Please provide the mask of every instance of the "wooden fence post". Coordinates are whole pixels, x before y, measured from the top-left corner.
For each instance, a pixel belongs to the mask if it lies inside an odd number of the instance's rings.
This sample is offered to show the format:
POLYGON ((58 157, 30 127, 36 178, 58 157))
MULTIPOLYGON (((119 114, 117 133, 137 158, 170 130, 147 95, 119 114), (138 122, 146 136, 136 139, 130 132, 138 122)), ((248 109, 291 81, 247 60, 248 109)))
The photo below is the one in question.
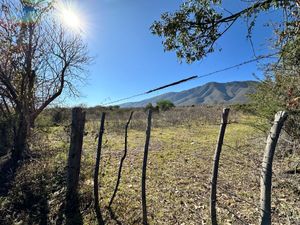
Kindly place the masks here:
POLYGON ((147 127, 146 132, 146 138, 144 151, 144 155, 142 171, 142 185, 141 183, 142 189, 142 201, 143 219, 143 225, 148 225, 147 219, 147 215, 146 196, 146 172, 147 166, 148 152, 150 140, 151 130, 151 124, 152 114, 152 110, 150 109, 148 113, 147 127))
POLYGON ((212 225, 217 225, 217 216, 216 207, 217 195, 216 197, 217 191, 217 185, 218 173, 220 157, 222 149, 223 142, 226 128, 228 120, 228 117, 230 109, 228 108, 223 109, 219 135, 214 157, 213 167, 211 181, 211 186, 210 205, 210 211, 211 221, 212 225))
POLYGON ((66 224, 82 224, 82 220, 79 208, 78 192, 77 191, 79 182, 80 168, 82 148, 84 131, 85 119, 85 112, 82 111, 82 108, 73 108, 72 111, 71 139, 68 158, 67 177, 66 205, 66 224))
POLYGON ((99 225, 103 225, 105 224, 101 213, 99 202, 99 184, 98 180, 100 163, 101 158, 102 142, 104 132, 105 114, 106 116, 105 112, 103 112, 101 118, 100 128, 99 133, 97 151, 96 156, 96 160, 94 174, 94 207, 96 214, 96 215, 98 222, 99 225))
POLYGON ((119 167, 117 180, 115 188, 113 194, 109 203, 109 208, 110 208, 117 193, 121 177, 121 175, 123 163, 127 155, 127 145, 128 131, 128 127, 132 118, 133 114, 133 112, 131 112, 130 116, 125 126, 125 138, 124 149, 124 153, 120 161, 120 163, 119 167))
POLYGON ((273 125, 268 136, 263 159, 262 165, 260 182, 261 190, 260 202, 261 212, 261 225, 271 225, 271 200, 272 178, 272 166, 275 150, 281 130, 288 115, 285 111, 281 111, 276 113, 273 125))

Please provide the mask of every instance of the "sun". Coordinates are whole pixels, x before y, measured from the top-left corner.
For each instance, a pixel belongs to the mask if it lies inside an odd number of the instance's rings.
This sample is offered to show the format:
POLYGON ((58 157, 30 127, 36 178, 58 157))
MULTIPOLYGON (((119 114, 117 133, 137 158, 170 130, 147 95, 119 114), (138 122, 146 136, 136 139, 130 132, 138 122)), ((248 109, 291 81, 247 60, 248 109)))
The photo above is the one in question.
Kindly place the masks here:
POLYGON ((81 27, 81 25, 80 20, 78 16, 75 12, 70 10, 71 9, 64 9, 62 12, 62 17, 63 23, 64 23, 68 26, 72 28, 77 29, 81 27))
POLYGON ((79 32, 83 32, 84 28, 84 24, 82 16, 75 6, 76 5, 74 5, 67 1, 58 1, 55 7, 58 13, 58 16, 61 22, 67 27, 75 31, 79 32))

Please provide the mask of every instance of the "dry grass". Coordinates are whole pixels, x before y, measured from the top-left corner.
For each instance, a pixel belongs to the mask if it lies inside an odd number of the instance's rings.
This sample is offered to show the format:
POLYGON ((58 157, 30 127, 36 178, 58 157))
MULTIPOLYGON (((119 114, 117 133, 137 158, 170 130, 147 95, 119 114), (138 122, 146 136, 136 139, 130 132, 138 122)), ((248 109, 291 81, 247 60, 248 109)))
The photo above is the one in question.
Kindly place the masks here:
MULTIPOLYGON (((147 173, 147 197, 149 220, 150 224, 209 224, 209 190, 210 178, 213 156, 218 133, 221 108, 212 107, 177 108, 171 111, 154 115, 147 173)), ((218 216, 220 224, 258 224, 259 216, 259 186, 260 164, 263 154, 266 134, 254 129, 249 123, 255 121, 255 117, 232 111, 230 117, 230 122, 226 133, 219 175, 218 200, 218 216)), ((141 224, 141 177, 143 150, 145 138, 146 114, 142 111, 138 111, 134 116, 130 127, 128 139, 128 155, 124 163, 120 188, 112 207, 115 215, 114 219, 106 208, 108 204, 114 188, 119 163, 124 147, 124 127, 129 115, 129 111, 121 113, 109 112, 106 124, 105 141, 101 164, 100 181, 101 185, 100 190, 101 207, 107 224, 141 224)), ((299 160, 296 156, 292 158, 276 158, 274 165, 273 208, 273 224, 300 224, 299 174, 291 175, 283 175, 282 171, 288 169, 291 162, 299 160)), ((82 167, 80 191, 82 200, 82 210, 85 224, 97 224, 91 203, 93 186, 92 177, 95 160, 96 140, 99 124, 94 115, 89 115, 86 127, 87 134, 84 139, 84 149, 82 159, 82 167)), ((44 161, 50 167, 44 171, 55 175, 54 171, 61 171, 65 164, 68 147, 68 135, 64 127, 51 127, 40 138, 40 147, 38 142, 34 143, 35 148, 40 152, 47 149, 48 154, 43 156, 40 161, 44 161), (48 147, 41 148, 46 142, 48 147)), ((54 219, 58 214, 64 190, 58 188, 48 195, 50 203, 48 217, 54 219)), ((28 167, 33 166, 33 161, 28 167)), ((26 176, 31 177, 29 172, 26 176)))

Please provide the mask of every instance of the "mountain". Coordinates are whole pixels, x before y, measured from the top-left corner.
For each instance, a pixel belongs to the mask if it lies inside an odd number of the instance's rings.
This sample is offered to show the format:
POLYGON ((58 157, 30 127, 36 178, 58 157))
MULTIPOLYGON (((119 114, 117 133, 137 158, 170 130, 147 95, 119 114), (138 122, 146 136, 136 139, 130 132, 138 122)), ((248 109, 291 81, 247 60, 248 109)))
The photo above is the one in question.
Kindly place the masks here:
POLYGON ((200 86, 187 90, 179 92, 171 92, 167 93, 151 98, 137 102, 125 103, 121 105, 122 108, 133 107, 143 107, 150 103, 154 104, 158 101, 163 99, 172 101, 175 105, 179 106, 183 106, 205 104, 210 104, 208 105, 217 104, 228 104, 243 103, 247 103, 249 99, 248 99, 247 95, 255 92, 258 82, 254 81, 235 81, 233 82, 223 83, 211 82, 204 85, 200 86))

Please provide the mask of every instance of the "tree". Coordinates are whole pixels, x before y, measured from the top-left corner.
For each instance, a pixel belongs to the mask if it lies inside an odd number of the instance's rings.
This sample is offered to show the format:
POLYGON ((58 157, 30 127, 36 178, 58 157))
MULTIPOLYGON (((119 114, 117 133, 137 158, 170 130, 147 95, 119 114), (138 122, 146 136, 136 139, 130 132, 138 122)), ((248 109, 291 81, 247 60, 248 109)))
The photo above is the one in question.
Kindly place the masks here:
POLYGON ((175 13, 163 13, 160 21, 155 21, 151 27, 152 33, 163 38, 163 44, 166 51, 175 51, 179 59, 184 59, 189 63, 202 59, 215 50, 215 44, 221 36, 230 30, 231 26, 239 20, 243 19, 247 21, 248 31, 248 37, 251 41, 251 33, 258 15, 264 11, 279 10, 283 11, 284 17, 278 25, 274 27, 274 31, 277 35, 274 41, 274 46, 279 52, 279 58, 277 63, 267 65, 265 72, 265 78, 258 87, 258 92, 253 97, 256 113, 270 120, 271 121, 276 111, 285 110, 291 115, 286 123, 286 131, 294 138, 299 138, 300 130, 299 104, 300 96, 299 86, 300 80, 299 76, 300 16, 300 0, 260 0, 240 1, 240 3, 246 7, 237 12, 230 12, 222 7, 223 0, 186 0, 175 13))
POLYGON ((145 106, 144 111, 147 111, 151 109, 152 111, 154 107, 153 107, 152 103, 149 103, 145 106))
POLYGON ((170 101, 168 100, 161 100, 156 103, 156 104, 159 109, 159 110, 164 111, 170 110, 172 108, 176 106, 170 101))
POLYGON ((248 5, 239 12, 232 13, 222 7, 222 0, 185 0, 183 4, 180 6, 179 10, 173 13, 163 13, 160 21, 155 21, 151 27, 152 33, 164 38, 163 44, 166 51, 175 51, 179 59, 185 59, 189 63, 202 59, 209 53, 214 51, 216 42, 223 34, 227 32, 236 21, 243 18, 247 18, 249 24, 248 29, 249 33, 247 37, 251 37, 251 31, 255 24, 256 17, 260 12, 274 9, 283 10, 285 14, 285 18, 281 25, 278 27, 279 41, 281 43, 298 33, 300 29, 299 14, 300 0, 260 0, 240 1, 248 5))
POLYGON ((68 90, 70 94, 77 94, 75 87, 76 81, 83 79, 85 68, 90 59, 87 54, 87 49, 79 34, 75 34, 70 32, 60 24, 54 15, 55 8, 53 3, 45 0, 34 1, 24 0, 15 1, 13 0, 1 0, 0 19, 0 92, 1 98, 0 107, 2 112, 6 115, 15 115, 14 134, 14 146, 12 150, 12 157, 15 162, 23 157, 28 149, 27 144, 28 137, 36 119, 41 112, 64 92, 68 90))

